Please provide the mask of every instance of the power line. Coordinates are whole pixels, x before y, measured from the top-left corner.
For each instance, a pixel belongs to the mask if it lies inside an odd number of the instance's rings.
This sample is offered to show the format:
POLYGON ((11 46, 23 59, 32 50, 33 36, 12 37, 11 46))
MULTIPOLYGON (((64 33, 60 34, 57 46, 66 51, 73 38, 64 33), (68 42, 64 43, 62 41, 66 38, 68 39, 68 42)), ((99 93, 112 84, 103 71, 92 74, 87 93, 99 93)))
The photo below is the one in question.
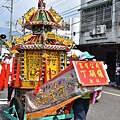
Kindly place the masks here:
POLYGON ((20 1, 21 0, 17 0, 12 3, 14 4, 20 1))
POLYGON ((56 0, 51 3, 47 5, 50 6, 53 4, 55 5, 56 4, 62 0, 56 0))
MULTIPOLYGON (((64 15, 68 14, 67 15, 70 13, 76 11, 74 10, 70 12, 65 11, 65 12, 62 13, 68 12, 65 14, 64 15)), ((65 18, 78 14, 76 13, 73 14, 66 17, 65 18)), ((84 3, 80 5, 86 4, 84 3)), ((77 6, 73 8, 79 7, 77 6)), ((68 10, 74 9, 72 8, 68 10)), ((20 1, 18 0, 15 2, 20 1)), ((79 15, 79 12, 78 13, 79 15)))
MULTIPOLYGON (((5 10, 6 12, 6 8, 11 8, 9 7, 10 5, 10 1, 9 3, 7 2, 6 2, 3 4, 2 5, 0 8, 0 12, 1 10, 0 14, 2 14, 5 10), (6 4, 7 3, 9 4, 6 4)), ((19 1, 21 0, 15 0, 17 1, 13 1, 13 5, 19 1)))
POLYGON ((6 4, 8 2, 6 1, 7 2, 3 1, 0 5, 1 5, 0 8, 4 8, 2 6, 6 4))
MULTIPOLYGON (((71 15, 65 17, 65 18, 75 15, 80 13, 78 12, 79 13, 75 13, 71 15)), ((62 12, 65 13, 66 11, 62 12)), ((69 9, 70 10, 73 8, 69 9)), ((16 0, 18 1, 20 0, 16 0)), ((77 5, 76 7, 78 7, 77 5)), ((85 4, 85 3, 84 2, 84 4, 85 4)), ((75 7, 74 6, 74 8, 75 8, 75 7)), ((66 13, 66 14, 67 14, 68 13, 66 13)))
POLYGON ((4 0, 2 1, 1 2, 0 4, 3 4, 4 0))
MULTIPOLYGON (((78 21, 71 24, 71 26, 72 26, 83 21, 88 20, 90 19, 85 18, 87 19, 82 19, 78 21)), ((113 13, 114 12, 120 11, 120 9, 116 10, 111 12, 110 13, 110 14, 108 14, 109 12, 107 12, 107 13, 106 15, 106 13, 101 15, 101 16, 108 15, 109 15, 113 13)), ((92 21, 94 20, 90 21, 94 24, 91 25, 94 26, 92 25, 97 25, 97 23, 93 23, 94 22, 98 22, 102 20, 96 21, 97 20, 92 21)), ((83 24, 86 24, 88 27, 88 24, 84 22, 83 24)), ((116 25, 111 25, 111 27, 115 26, 116 25)), ((113 19, 111 18, 112 19, 108 19, 108 20, 109 21, 113 19)), ((120 22, 115 22, 118 23, 120 22)), ((97 14, 96 16, 98 16, 97 14)), ((106 18, 105 21, 106 20, 107 20, 106 18)), ((103 22, 105 22, 104 20, 103 22)), ((88 15, 88 17, 89 17, 89 16, 88 15)), ((106 21, 106 22, 107 22, 107 21, 106 21)))
POLYGON ((75 12, 77 10, 75 10, 68 12, 61 15, 63 16, 72 12, 75 12))
POLYGON ((62 7, 66 4, 74 0, 67 0, 63 2, 62 3, 55 6, 53 7, 58 7, 56 8, 61 7, 62 7))
MULTIPOLYGON (((75 22, 71 24, 71 26, 81 22, 81 20, 76 22, 75 22)), ((75 33, 78 34, 82 32, 83 31, 80 31, 78 32, 75 33)), ((120 11, 120 10, 117 10, 112 12, 111 13, 118 11, 120 11)), ((72 34, 67 34, 69 35, 73 34, 71 33, 72 34)), ((111 25, 114 26, 116 25, 111 25)), ((116 23, 117 23, 117 22, 116 21, 116 23)))
MULTIPOLYGON (((19 0, 13 1, 13 0, 11 0, 11 4, 10 4, 10 7, 9 6, 5 6, 10 11, 10 31, 9 31, 9 39, 12 40, 12 26, 14 25, 12 24, 12 15, 13 15, 13 4, 19 1, 19 0), (15 2, 13 3, 13 2, 15 2), (10 9, 9 9, 10 8, 10 9)), ((3 6, 4 7, 4 6, 3 6)), ((4 12, 4 11, 3 12, 4 12)))
POLYGON ((11 3, 5 2, 2 4, 1 5, 0 10, 0 14, 1 14, 6 10, 4 6, 7 6, 11 3))
MULTIPOLYGON (((69 2, 67 0, 65 1, 58 5, 64 4, 65 2, 69 2)), ((2 11, 2 12, 3 13, 5 10, 2 11)), ((19 0, 16 1, 16 2, 19 1, 19 0)), ((54 2, 58 3, 55 1, 54 1, 54 2)), ((59 1, 60 0, 58 0, 58 1, 59 1)), ((52 4, 52 3, 51 2, 51 4, 52 4)), ((73 12, 73 11, 72 10, 72 12, 73 12)), ((0 12, 0 14, 1 14, 1 13, 0 12)), ((67 13, 66 12, 66 14, 67 14, 67 13)), ((78 14, 79 14, 79 13, 78 12, 78 14)), ((64 15, 65 15, 65 14, 64 13, 64 15)), ((73 13, 73 15, 74 15, 74 14, 73 13)), ((67 18, 67 17, 66 16, 66 18, 67 18)), ((15 2, 14 2, 14 3, 15 3, 15 2)))
MULTIPOLYGON (((63 7, 65 4, 69 3, 74 0, 67 0, 57 5, 56 5, 57 4, 57 1, 54 1, 54 5, 52 7, 55 7, 56 8, 57 7, 58 8, 58 7, 63 7), (56 3, 56 4, 55 3, 56 3), (55 6, 54 6, 55 5, 55 6)), ((66 11, 59 14, 65 13, 66 11)), ((67 10, 67 12, 71 9, 67 10)), ((79 6, 74 7, 75 8, 79 6)), ((73 8, 71 8, 72 10, 73 8)), ((60 2, 60 1, 59 1, 60 2)), ((80 6, 80 5, 79 5, 80 6)))
MULTIPOLYGON (((80 7, 88 2, 86 2, 84 3, 79 5, 69 9, 60 13, 61 14, 64 16, 66 15, 68 16, 64 18, 66 18, 72 16, 72 15, 76 15, 77 14, 72 14, 69 16, 67 15, 69 14, 76 11, 77 13, 78 11, 79 10, 74 8, 79 8, 77 7, 82 8, 80 7), (76 10, 73 10, 74 9, 76 10), (72 10, 72 11, 71 12, 71 10, 72 10)), ((93 3, 95 4, 99 3, 98 1, 97 3, 93 3)), ((105 0, 101 0, 103 1, 105 0)), ((78 14, 79 14, 79 13, 78 12, 78 14)))
POLYGON ((72 14, 68 16, 67 16, 63 18, 67 18, 78 14, 80 13, 76 13, 72 14))
POLYGON ((63 14, 69 11, 74 9, 75 8, 80 7, 80 5, 79 5, 77 6, 76 6, 72 8, 60 13, 61 14, 63 14))
MULTIPOLYGON (((72 11, 72 12, 68 12, 63 15, 63 16, 66 16, 66 17, 63 18, 67 18, 73 15, 79 14, 79 12, 78 13, 71 14, 71 13, 74 12, 75 10, 72 11), (70 13, 71 15, 68 15, 70 13), (67 15, 67 16, 66 15, 67 15)), ((113 3, 112 5, 116 3, 113 3)), ((77 9, 77 11, 76 12, 79 10, 77 9)), ((104 8, 103 8, 104 9, 104 8)))
MULTIPOLYGON (((109 15, 109 12, 108 12, 106 13, 101 15, 101 16, 105 15, 109 15)), ((81 20, 77 22, 72 24, 72 25, 75 24, 82 22, 81 21, 81 20)), ((112 15, 113 12, 120 11, 120 10, 118 10, 110 12, 112 15)), ((114 2, 111 6, 114 4, 115 4, 114 2)), ((97 10, 95 13, 98 12, 97 10)), ((86 19, 81 19, 84 20, 86 19)), ((77 14, 79 14, 78 12, 77 14)), ((75 15, 74 13, 73 15, 75 15)), ((112 26, 114 26, 113 24, 112 26)), ((104 9, 104 8, 103 7, 103 9, 104 9)), ((101 10, 101 9, 100 8, 100 10, 101 10)), ((71 14, 71 16, 72 16, 72 15, 71 14)), ((87 18, 87 20, 88 20, 88 19, 87 18)), ((94 21, 93 20, 93 22, 94 22, 94 21)), ((81 31, 80 30, 80 32, 81 32, 81 31)))

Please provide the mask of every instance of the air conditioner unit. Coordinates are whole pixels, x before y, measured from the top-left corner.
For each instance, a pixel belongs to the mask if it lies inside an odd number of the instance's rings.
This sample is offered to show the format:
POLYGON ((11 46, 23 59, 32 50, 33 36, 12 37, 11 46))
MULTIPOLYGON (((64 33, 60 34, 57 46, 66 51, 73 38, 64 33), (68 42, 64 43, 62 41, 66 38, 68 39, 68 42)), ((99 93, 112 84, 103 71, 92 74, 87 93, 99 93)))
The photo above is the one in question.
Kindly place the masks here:
POLYGON ((93 30, 92 28, 89 32, 89 34, 92 38, 96 33, 96 31, 94 27, 93 30))
POLYGON ((102 34, 106 33, 106 25, 98 25, 96 31, 97 29, 97 34, 102 34))

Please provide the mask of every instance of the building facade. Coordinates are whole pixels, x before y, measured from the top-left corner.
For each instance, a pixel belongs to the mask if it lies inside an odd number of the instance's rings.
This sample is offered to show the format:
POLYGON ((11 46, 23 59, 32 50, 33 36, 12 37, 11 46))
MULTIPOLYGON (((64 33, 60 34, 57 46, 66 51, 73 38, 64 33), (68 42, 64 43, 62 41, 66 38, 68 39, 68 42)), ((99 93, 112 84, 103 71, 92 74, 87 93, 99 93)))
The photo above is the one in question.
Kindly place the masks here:
POLYGON ((112 81, 114 81, 114 75, 116 66, 116 62, 120 62, 120 0, 81 0, 81 5, 79 10, 78 10, 80 13, 80 36, 78 48, 82 51, 87 51, 91 53, 89 54, 93 54, 95 55, 97 60, 104 60, 108 66, 108 73, 111 80, 112 81))

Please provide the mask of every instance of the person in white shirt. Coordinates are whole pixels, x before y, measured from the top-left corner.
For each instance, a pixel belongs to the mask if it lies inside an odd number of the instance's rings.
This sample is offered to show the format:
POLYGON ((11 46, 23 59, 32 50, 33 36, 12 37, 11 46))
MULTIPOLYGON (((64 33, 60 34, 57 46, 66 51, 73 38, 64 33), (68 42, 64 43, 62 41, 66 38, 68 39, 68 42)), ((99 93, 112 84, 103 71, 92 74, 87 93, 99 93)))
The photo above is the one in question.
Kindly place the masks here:
POLYGON ((116 85, 119 86, 120 86, 120 67, 118 62, 116 65, 115 75, 116 85))

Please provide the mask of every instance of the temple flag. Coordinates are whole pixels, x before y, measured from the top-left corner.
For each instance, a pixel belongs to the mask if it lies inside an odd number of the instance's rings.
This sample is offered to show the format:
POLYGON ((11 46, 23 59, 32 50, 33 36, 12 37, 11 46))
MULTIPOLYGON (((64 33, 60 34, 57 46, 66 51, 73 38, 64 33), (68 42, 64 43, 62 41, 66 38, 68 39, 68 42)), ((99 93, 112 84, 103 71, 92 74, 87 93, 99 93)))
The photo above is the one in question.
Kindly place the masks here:
POLYGON ((18 63, 17 66, 16 78, 15 83, 15 87, 18 87, 19 85, 19 80, 20 68, 20 63, 18 63))

